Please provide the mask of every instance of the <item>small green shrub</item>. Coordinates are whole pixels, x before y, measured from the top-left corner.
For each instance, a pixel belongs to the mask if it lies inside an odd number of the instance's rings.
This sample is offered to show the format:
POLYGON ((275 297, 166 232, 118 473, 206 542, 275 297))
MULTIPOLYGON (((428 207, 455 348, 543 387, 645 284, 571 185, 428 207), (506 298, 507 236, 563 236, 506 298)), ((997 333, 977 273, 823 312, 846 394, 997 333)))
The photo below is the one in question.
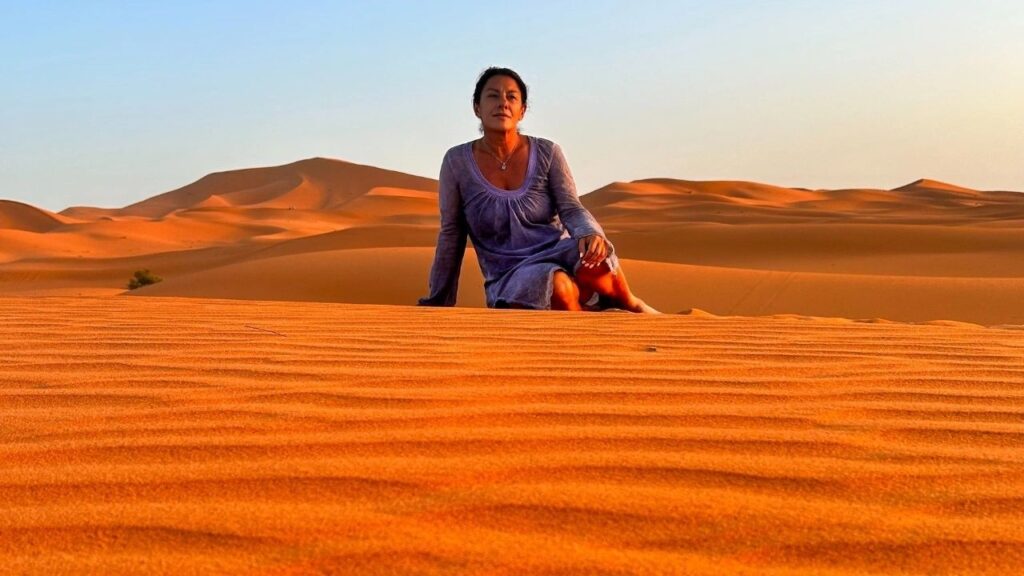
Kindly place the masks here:
POLYGON ((150 269, 136 270, 128 283, 128 289, 132 290, 162 281, 162 278, 151 273, 150 269))

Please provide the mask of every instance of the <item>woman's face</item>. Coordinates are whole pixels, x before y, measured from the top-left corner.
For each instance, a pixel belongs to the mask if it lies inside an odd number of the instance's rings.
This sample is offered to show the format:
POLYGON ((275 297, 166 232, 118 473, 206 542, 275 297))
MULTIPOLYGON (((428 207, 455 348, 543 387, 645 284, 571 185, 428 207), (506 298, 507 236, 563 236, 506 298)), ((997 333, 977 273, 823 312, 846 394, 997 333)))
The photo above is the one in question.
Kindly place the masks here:
POLYGON ((506 132, 515 130, 525 113, 525 107, 522 101, 522 95, 515 80, 507 76, 497 75, 487 81, 482 91, 479 104, 474 104, 474 111, 486 130, 502 131, 506 132))

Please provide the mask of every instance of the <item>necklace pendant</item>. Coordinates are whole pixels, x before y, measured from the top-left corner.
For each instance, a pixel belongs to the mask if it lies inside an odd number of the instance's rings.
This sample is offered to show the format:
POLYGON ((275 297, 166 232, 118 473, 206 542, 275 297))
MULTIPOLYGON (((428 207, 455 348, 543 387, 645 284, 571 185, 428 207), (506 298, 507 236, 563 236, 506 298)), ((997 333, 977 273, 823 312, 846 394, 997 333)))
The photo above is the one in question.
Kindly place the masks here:
POLYGON ((507 168, 507 163, 503 162, 502 161, 500 169, 504 172, 507 168))

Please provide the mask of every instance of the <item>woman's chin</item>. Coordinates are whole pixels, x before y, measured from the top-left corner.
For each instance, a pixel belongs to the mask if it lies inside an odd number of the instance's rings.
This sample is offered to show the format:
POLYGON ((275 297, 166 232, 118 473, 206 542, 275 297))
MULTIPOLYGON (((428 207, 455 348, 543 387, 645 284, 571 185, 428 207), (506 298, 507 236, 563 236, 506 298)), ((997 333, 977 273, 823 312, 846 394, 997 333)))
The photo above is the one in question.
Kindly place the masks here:
POLYGON ((507 132, 516 131, 517 127, 517 123, 510 121, 504 121, 500 122, 484 123, 485 130, 495 132, 507 132))

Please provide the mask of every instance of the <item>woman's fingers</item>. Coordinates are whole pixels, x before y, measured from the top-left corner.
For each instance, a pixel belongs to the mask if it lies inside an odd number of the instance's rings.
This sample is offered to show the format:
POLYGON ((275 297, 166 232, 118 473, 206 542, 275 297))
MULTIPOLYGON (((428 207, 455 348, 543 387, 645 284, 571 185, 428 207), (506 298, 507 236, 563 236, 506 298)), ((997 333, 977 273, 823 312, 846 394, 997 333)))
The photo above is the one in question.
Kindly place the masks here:
POLYGON ((607 247, 603 238, 598 235, 592 235, 582 238, 580 242, 581 259, 586 267, 591 268, 598 266, 604 259, 607 254, 607 247))
POLYGON ((594 236, 588 236, 580 239, 579 243, 581 260, 584 266, 590 267, 596 243, 594 236))

